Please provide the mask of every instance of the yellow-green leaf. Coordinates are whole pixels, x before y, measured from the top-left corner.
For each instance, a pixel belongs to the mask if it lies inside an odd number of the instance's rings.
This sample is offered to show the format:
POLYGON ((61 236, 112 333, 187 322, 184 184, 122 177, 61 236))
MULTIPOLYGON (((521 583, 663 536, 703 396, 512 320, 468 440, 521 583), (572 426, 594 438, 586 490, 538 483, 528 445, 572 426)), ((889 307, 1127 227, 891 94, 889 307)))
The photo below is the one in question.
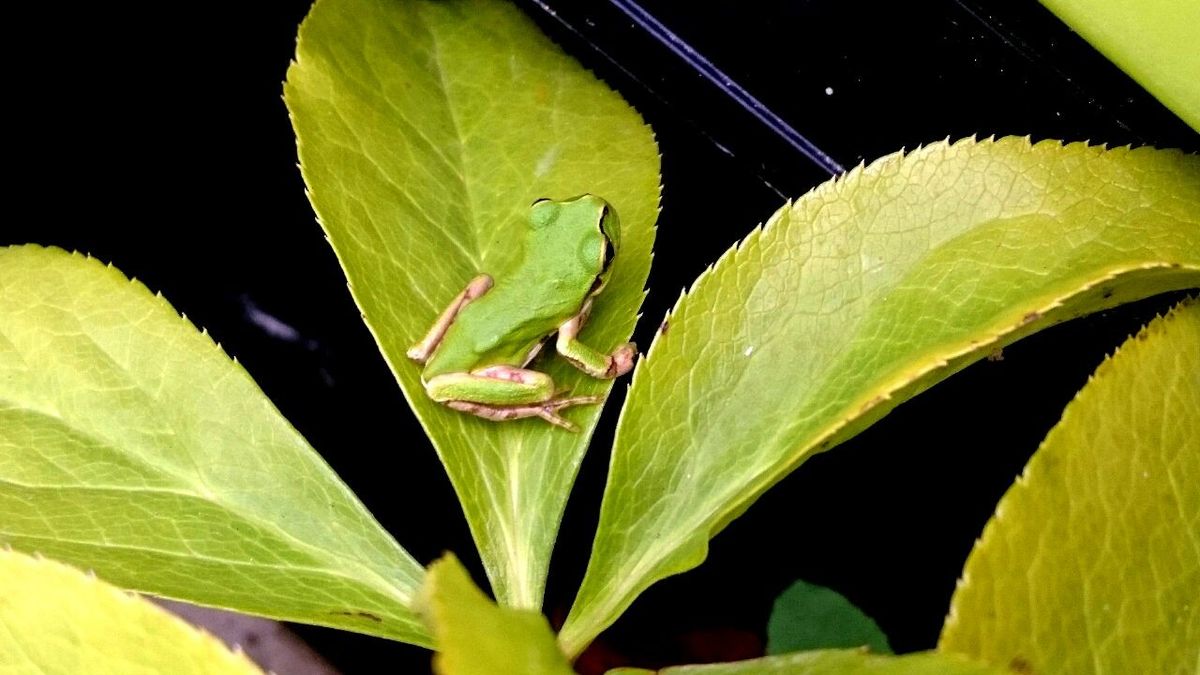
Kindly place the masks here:
POLYGON ((553 633, 544 616, 533 610, 498 607, 475 586, 467 572, 453 555, 448 554, 430 566, 421 595, 422 612, 436 640, 438 652, 434 658, 434 670, 441 675, 569 675, 574 672, 558 647, 553 633))
POLYGON ((1200 3, 1192 0, 1042 0, 1043 4, 1151 93, 1194 129, 1200 132, 1200 45, 1200 3))
POLYGON ((8 675, 155 675, 261 675, 261 671, 241 654, 231 652, 219 641, 142 598, 109 585, 61 563, 0 549, 0 671, 8 675))
POLYGON ((662 675, 1001 675, 1006 671, 986 665, 969 661, 963 657, 932 652, 918 653, 901 656, 879 655, 856 649, 852 650, 825 650, 801 652, 738 662, 691 666, 673 667, 658 671, 662 675))
MULTIPOLYGON (((298 139, 302 170, 317 214, 349 279, 351 290, 411 406, 433 441, 461 502, 497 597, 503 605, 540 606, 549 558, 565 502, 600 410, 595 405, 566 412, 584 431, 575 435, 537 419, 495 424, 433 404, 422 388, 419 368, 404 355, 473 276, 484 271, 500 280, 522 253, 529 206, 536 198, 595 193, 614 205, 622 222, 620 248, 609 285, 599 299, 582 338, 599 349, 610 349, 631 335, 649 267, 658 199, 658 154, 651 133, 634 110, 551 43, 514 7, 498 0, 319 0, 304 23, 285 91, 298 139)), ((550 353, 537 362, 560 385, 577 394, 607 394, 612 383, 588 378, 550 353)))
POLYGON ((1019 673, 1200 673, 1200 304, 1189 302, 1153 322, 1099 367, 1045 440, 1018 481, 1003 498, 967 562, 938 648, 1001 664, 1020 664, 1019 673))
POLYGON ((139 591, 281 619, 338 627, 428 645, 423 625, 409 606, 421 582, 423 570, 376 522, 357 499, 267 399, 247 373, 160 297, 96 260, 54 249, 29 246, 0 248, 0 543, 93 569, 110 582, 139 591))
POLYGON ((823 185, 778 212, 701 278, 679 303, 636 373, 618 428, 597 536, 585 580, 560 638, 568 653, 576 653, 652 582, 697 566, 706 556, 707 541, 775 483, 809 457, 853 435, 908 398, 993 350, 1045 326, 1136 298, 1200 284, 1200 158, 1173 151, 1114 149, 1007 138, 995 141, 940 142, 908 154, 894 154, 823 185))

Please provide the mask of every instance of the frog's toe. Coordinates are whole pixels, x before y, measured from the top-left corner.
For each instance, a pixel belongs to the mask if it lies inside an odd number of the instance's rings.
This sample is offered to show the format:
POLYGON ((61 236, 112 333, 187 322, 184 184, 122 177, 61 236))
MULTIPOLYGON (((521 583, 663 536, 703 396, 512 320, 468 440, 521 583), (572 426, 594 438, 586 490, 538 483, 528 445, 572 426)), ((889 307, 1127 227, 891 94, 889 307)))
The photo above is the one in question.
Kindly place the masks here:
POLYGON ((615 350, 611 356, 611 362, 605 377, 611 379, 623 375, 631 370, 637 355, 637 348, 634 343, 630 342, 622 345, 615 350))
POLYGON ((578 426, 558 415, 554 411, 548 407, 542 407, 536 415, 546 421, 554 425, 572 432, 579 432, 578 426))
POLYGON ((601 403, 604 400, 602 396, 590 395, 585 396, 581 396, 554 398, 547 401, 542 405, 553 410, 559 410, 568 407, 578 405, 593 405, 601 403))

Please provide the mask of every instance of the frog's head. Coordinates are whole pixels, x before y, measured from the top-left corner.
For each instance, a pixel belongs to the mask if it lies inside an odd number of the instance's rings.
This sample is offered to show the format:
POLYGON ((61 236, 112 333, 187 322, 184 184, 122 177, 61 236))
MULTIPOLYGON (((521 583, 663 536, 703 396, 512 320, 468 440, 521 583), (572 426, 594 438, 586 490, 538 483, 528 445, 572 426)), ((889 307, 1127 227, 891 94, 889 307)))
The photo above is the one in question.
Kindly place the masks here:
POLYGON ((599 228, 604 240, 603 255, 601 266, 601 271, 597 278, 597 282, 592 291, 593 295, 598 293, 606 286, 612 270, 614 261, 619 249, 620 229, 619 219, 614 208, 604 200, 597 197, 592 197, 602 205, 599 211, 599 228))
POLYGON ((615 257, 619 249, 620 223, 615 211, 610 204, 601 198, 589 193, 567 200, 539 199, 532 204, 530 221, 534 230, 551 230, 555 233, 549 237, 568 245, 578 251, 579 262, 587 269, 595 271, 596 279, 590 294, 597 295, 607 284, 615 257))

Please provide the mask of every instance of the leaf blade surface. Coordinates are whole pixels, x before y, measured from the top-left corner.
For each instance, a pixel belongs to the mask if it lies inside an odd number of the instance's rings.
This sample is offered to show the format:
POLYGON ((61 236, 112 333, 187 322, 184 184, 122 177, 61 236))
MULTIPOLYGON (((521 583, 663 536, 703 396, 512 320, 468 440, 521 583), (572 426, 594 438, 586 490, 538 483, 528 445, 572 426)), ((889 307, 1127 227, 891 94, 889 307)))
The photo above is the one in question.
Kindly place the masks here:
POLYGON ((127 673, 177 673, 181 675, 261 675, 261 671, 241 653, 233 653, 218 640, 143 599, 56 562, 0 549, 0 671, 14 675, 91 673, 97 675, 121 675, 127 673))
POLYGON ((662 675, 999 675, 1007 671, 987 665, 969 661, 961 656, 931 652, 923 652, 898 656, 873 654, 860 650, 835 650, 831 649, 792 653, 739 662, 673 667, 658 671, 662 675))
POLYGON ((1044 5, 1193 128, 1200 133, 1200 52, 1194 47, 1200 38, 1200 4, 1170 0, 1143 0, 1134 4, 1113 0, 1040 0, 1044 5))
POLYGON ((776 655, 809 650, 865 647, 878 654, 892 654, 887 637, 873 619, 843 596, 832 589, 798 580, 788 587, 774 602, 767 626, 767 654, 776 655))
POLYGON ((1109 672, 1190 672, 1200 663, 1200 446, 1200 306, 1194 300, 1153 321, 1100 366, 1051 431, 1014 486, 1005 494, 967 561, 938 648, 1001 664, 1016 663, 1033 672, 1078 673, 1109 672))
POLYGON ((569 654, 578 651, 655 580, 695 567, 706 556, 707 540, 744 511, 759 495, 810 456, 856 434, 899 403, 1001 346, 1048 325, 1132 299, 1200 284, 1200 159, 1177 152, 1104 148, 1009 139, 937 143, 907 155, 892 155, 819 187, 783 210, 728 253, 681 299, 636 374, 619 424, 597 537, 583 585, 560 638, 569 654))
MULTIPOLYGON (((630 337, 648 273, 658 198, 658 154, 652 135, 634 110, 557 48, 511 5, 493 0, 422 1, 319 0, 304 23, 284 93, 297 135, 302 169, 315 210, 346 273, 354 297, 409 402, 435 446, 460 499, 496 595, 502 604, 539 607, 550 554, 567 496, 599 413, 599 406, 577 407, 566 414, 584 430, 574 435, 535 419, 499 424, 452 411, 431 401, 422 388, 419 368, 405 357, 405 350, 420 339, 451 299, 479 272, 488 272, 500 283, 522 253, 529 204, 541 197, 560 199, 591 192, 613 203, 623 227, 610 283, 598 300, 581 339, 606 351, 630 337)), ((552 354, 534 362, 564 388, 578 394, 604 395, 612 384, 584 376, 552 354)))
POLYGON ((431 564, 421 596, 422 612, 437 640, 438 652, 434 658, 434 670, 441 675, 569 675, 574 672, 558 647, 546 618, 538 612, 526 609, 498 607, 475 586, 467 572, 452 554, 431 564))
POLYGON ((275 618, 339 627, 427 645, 429 638, 409 606, 424 571, 373 519, 366 509, 260 391, 246 372, 160 298, 94 258, 26 245, 0 249, 0 542, 95 570, 107 580, 138 591, 275 618))

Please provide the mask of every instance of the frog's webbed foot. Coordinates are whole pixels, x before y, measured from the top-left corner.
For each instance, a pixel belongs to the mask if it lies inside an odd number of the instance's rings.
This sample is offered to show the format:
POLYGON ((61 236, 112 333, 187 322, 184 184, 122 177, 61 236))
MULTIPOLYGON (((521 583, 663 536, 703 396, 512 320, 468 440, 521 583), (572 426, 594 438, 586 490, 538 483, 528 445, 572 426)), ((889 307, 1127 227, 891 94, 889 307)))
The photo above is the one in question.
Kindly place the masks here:
POLYGON ((576 396, 555 398, 535 403, 516 405, 494 405, 465 401, 447 401, 443 403, 454 410, 468 413, 494 421, 503 421, 533 417, 538 417, 550 423, 573 432, 579 431, 577 426, 559 415, 557 411, 575 405, 591 405, 600 403, 603 399, 599 396, 576 396))

